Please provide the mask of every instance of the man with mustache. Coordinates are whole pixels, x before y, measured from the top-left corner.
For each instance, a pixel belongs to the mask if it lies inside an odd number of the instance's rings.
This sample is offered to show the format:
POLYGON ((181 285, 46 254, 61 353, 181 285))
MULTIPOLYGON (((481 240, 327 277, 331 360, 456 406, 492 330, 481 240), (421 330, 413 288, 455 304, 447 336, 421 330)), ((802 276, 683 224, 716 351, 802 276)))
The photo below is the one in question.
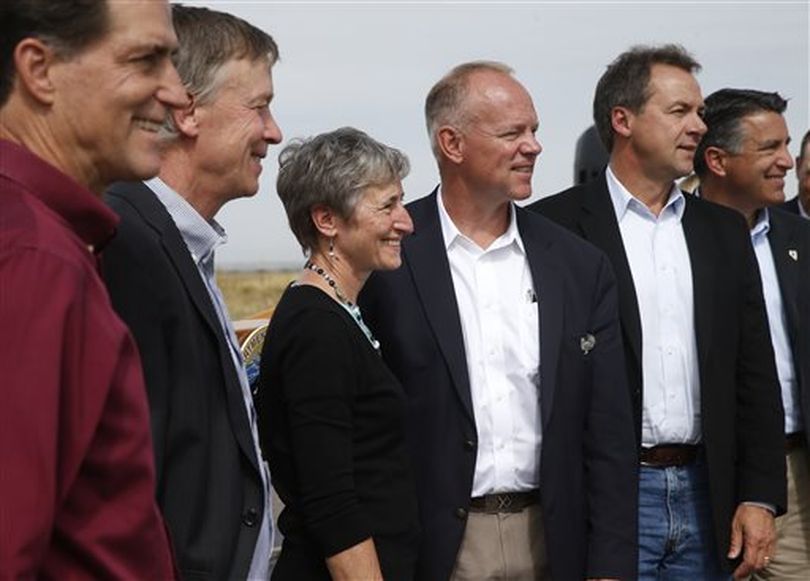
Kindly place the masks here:
POLYGON ((617 275, 625 359, 635 411, 635 430, 640 451, 639 524, 639 578, 726 579, 731 569, 741 578, 762 567, 773 554, 774 512, 784 512, 785 497, 783 416, 756 262, 743 219, 736 212, 680 192, 674 180, 692 172, 694 153, 706 129, 702 117, 704 105, 695 74, 700 65, 680 46, 666 45, 658 47, 636 46, 618 56, 598 81, 594 99, 594 121, 610 155, 608 167, 600 178, 538 202, 531 207, 605 250, 617 275))
POLYGON ((143 182, 115 184, 105 198, 122 219, 119 234, 105 258, 104 273, 115 308, 132 329, 142 355, 151 412, 158 480, 157 497, 169 524, 183 577, 214 579, 267 579, 272 539, 269 476, 258 445, 252 396, 236 338, 221 294, 214 279, 214 252, 227 238, 214 216, 227 201, 257 194, 261 164, 269 145, 281 142, 281 133, 269 109, 274 95, 271 69, 278 57, 277 45, 269 35, 233 15, 201 8, 172 5, 172 15, 180 46, 173 59, 190 99, 189 106, 172 110, 166 130, 168 136, 158 178, 143 182))
POLYGON ((605 255, 566 231, 514 204, 531 196, 533 168, 542 147, 535 136, 539 121, 530 95, 504 64, 474 61, 454 68, 430 90, 425 107, 428 130, 442 183, 431 195, 408 205, 416 232, 402 242, 402 265, 397 271, 373 273, 360 297, 364 315, 380 342, 384 358, 404 386, 408 399, 408 430, 423 532, 415 578, 433 580, 635 578, 636 563, 636 462, 630 404, 623 368, 614 278, 605 255))
POLYGON ((0 10, 0 397, 0 579, 172 579, 175 575, 170 543, 154 497, 155 475, 143 378, 136 346, 122 321, 115 315, 98 271, 99 254, 115 233, 117 218, 101 201, 102 191, 116 179, 149 179, 159 170, 159 142, 151 126, 164 117, 168 107, 183 106, 186 99, 169 54, 178 46, 166 1, 46 0, 2 0, 0 10))
POLYGON ((794 164, 788 148, 790 138, 783 115, 788 103, 779 94, 754 90, 722 89, 707 97, 704 121, 709 129, 702 139, 695 158, 695 169, 700 179, 700 196, 738 211, 746 218, 758 263, 785 415, 784 425, 788 488, 788 512, 776 520, 777 540, 775 553, 757 579, 805 580, 810 567, 810 459, 806 429, 810 411, 810 254, 810 224, 800 217, 773 207, 783 203, 785 176, 794 164))

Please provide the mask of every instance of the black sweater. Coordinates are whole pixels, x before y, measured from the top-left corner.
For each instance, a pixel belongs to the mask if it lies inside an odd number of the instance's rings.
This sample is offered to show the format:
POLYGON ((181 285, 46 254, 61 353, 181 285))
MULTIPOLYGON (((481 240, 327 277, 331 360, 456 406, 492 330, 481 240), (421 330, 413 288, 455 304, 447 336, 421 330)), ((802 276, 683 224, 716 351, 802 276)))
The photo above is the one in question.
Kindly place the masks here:
POLYGON ((309 285, 289 286, 277 306, 268 329, 261 360, 260 394, 257 400, 262 447, 270 462, 273 484, 285 505, 278 524, 285 537, 281 556, 274 572, 273 579, 329 578, 323 560, 372 536, 385 579, 411 579, 417 549, 418 519, 414 489, 405 446, 405 424, 406 400, 403 389, 348 312, 323 292, 309 285))

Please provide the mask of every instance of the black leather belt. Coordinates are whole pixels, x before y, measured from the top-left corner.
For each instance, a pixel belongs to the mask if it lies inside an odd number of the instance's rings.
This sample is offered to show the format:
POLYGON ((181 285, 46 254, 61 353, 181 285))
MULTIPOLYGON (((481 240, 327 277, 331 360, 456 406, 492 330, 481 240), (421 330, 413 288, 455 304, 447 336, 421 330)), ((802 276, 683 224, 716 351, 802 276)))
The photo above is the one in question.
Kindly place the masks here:
POLYGON ((642 466, 659 467, 675 467, 684 466, 692 463, 696 460, 700 447, 699 445, 679 444, 664 444, 642 449, 640 458, 642 466))
POLYGON ((790 452, 798 448, 802 447, 806 445, 806 435, 804 431, 799 431, 801 432, 796 432, 786 435, 786 452, 790 452))
POLYGON ((535 490, 520 492, 495 493, 477 497, 473 497, 470 502, 469 512, 500 513, 513 513, 520 512, 529 506, 539 503, 539 490, 535 490))

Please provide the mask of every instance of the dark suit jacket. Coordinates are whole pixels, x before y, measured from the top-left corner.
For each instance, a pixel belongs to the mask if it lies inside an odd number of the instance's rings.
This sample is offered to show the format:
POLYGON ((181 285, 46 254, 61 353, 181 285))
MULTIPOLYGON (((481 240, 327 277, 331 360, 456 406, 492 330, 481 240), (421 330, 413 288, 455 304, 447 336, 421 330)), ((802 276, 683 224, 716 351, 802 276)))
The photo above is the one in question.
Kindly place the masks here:
MULTIPOLYGON (((540 322, 540 394, 543 437, 540 470, 542 511, 546 530, 546 544, 553 578, 563 580, 597 576, 636 578, 637 464, 618 326, 615 282, 608 261, 602 253, 539 216, 517 208, 517 221, 539 300, 540 322), (585 355, 579 340, 589 332, 596 337, 596 347, 585 355)), ((360 296, 364 315, 380 342, 385 360, 403 384, 409 400, 408 436, 417 487, 423 537, 417 564, 417 579, 435 581, 450 577, 464 531, 475 466, 477 439, 461 325, 434 194, 408 205, 416 232, 403 241, 403 266, 395 271, 373 273, 360 296)))
POLYGON ((801 216, 799 205, 799 200, 798 196, 797 196, 779 205, 778 208, 792 213, 801 216))
MULTIPOLYGON (((702 439, 706 456, 715 535, 720 562, 732 566, 726 559, 730 538, 730 526, 736 506, 742 501, 758 501, 775 505, 779 514, 783 513, 786 503, 784 448, 784 418, 756 260, 744 220, 737 212, 687 194, 682 224, 691 262, 694 291, 694 312, 701 391, 702 439)), ((618 282, 622 332, 630 389, 634 404, 636 434, 640 444, 642 399, 641 326, 633 280, 604 174, 600 178, 539 201, 528 207, 556 221, 605 251, 611 260, 618 282)))
POLYGON ((202 279, 180 233, 164 206, 150 189, 140 182, 115 184, 108 192, 105 200, 122 217, 117 235, 104 254, 103 271, 115 309, 130 328, 141 351, 150 406, 157 473, 157 499, 167 519, 183 579, 245 579, 249 570, 264 505, 262 483, 240 384, 219 321, 202 279))
POLYGON ((789 214, 777 208, 770 208, 770 229, 768 235, 781 292, 783 307, 786 316, 788 337, 790 341, 795 370, 799 391, 799 404, 805 424, 805 431, 810 445, 810 393, 810 322, 810 223, 806 219, 789 214))

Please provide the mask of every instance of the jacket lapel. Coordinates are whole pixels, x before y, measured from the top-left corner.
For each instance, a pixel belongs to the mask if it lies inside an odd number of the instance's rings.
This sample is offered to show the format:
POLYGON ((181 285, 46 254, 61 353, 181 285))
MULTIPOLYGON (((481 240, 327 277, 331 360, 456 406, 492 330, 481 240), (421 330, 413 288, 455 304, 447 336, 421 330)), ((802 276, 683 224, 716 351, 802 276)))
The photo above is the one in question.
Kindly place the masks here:
POLYGON ((698 355, 699 368, 703 370, 710 360, 714 311, 714 301, 716 286, 715 268, 711 265, 721 263, 729 257, 719 257, 715 259, 709 255, 713 252, 711 242, 713 235, 713 224, 702 214, 696 213, 693 208, 695 201, 691 195, 684 195, 686 203, 682 221, 684 234, 689 254, 693 284, 694 323, 698 355))
POLYGON ((786 314, 788 329, 794 360, 799 360, 798 345, 799 325, 798 298, 799 282, 799 260, 804 260, 808 258, 798 254, 799 250, 791 224, 786 221, 782 221, 777 211, 771 211, 770 216, 770 229, 768 233, 768 237, 773 257, 781 294, 783 308, 786 314), (795 252, 797 259, 792 258, 789 252, 795 252))
POLYGON ((580 224, 584 237, 605 252, 611 260, 619 291, 619 306, 622 331, 626 338, 625 344, 630 346, 630 352, 626 354, 634 368, 641 369, 641 325, 634 283, 608 189, 604 172, 600 177, 587 184, 583 197, 580 224))
POLYGON ((552 251, 552 243, 539 228, 529 226, 529 219, 534 216, 527 216, 525 210, 517 208, 517 225, 525 247, 534 287, 538 298, 538 312, 540 347, 540 389, 542 424, 545 429, 550 419, 553 406, 556 383, 556 374, 560 344, 566 338, 562 337, 564 304, 565 300, 562 281, 557 260, 552 251))
POLYGON ((439 220, 436 190, 429 196, 408 206, 414 225, 414 233, 406 239, 403 249, 406 264, 412 275, 416 289, 430 325, 449 370, 455 390, 470 421, 474 421, 467 364, 464 347, 462 329, 450 270, 439 220))
POLYGON ((113 190, 118 195, 123 194, 138 210, 151 227, 160 233, 161 243, 184 285, 193 304, 201 317, 205 321, 217 342, 220 360, 226 384, 225 388, 231 420, 236 439, 243 451, 258 472, 259 467, 240 383, 223 331, 202 278, 178 229, 167 210, 148 186, 139 182, 135 187, 139 190, 113 190))

